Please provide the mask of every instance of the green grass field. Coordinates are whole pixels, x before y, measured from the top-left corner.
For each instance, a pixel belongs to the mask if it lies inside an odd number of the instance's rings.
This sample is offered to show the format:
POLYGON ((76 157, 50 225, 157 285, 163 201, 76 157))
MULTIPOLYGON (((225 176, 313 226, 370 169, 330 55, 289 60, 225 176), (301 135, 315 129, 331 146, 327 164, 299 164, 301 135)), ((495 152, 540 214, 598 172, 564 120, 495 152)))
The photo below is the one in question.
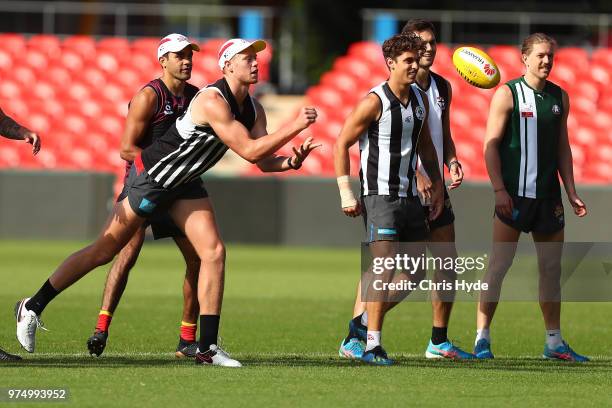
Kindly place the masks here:
MULTIPOLYGON (((95 324, 107 267, 98 269, 59 296, 42 315, 49 332, 38 332, 37 353, 29 355, 18 348, 14 330, 13 305, 18 298, 33 294, 64 257, 81 246, 79 242, 0 241, 0 347, 24 355, 23 363, 0 366, 0 387, 45 388, 68 387, 71 394, 68 405, 79 406, 281 406, 389 406, 411 405, 426 406, 603 406, 612 403, 612 355, 607 343, 612 337, 610 321, 612 305, 603 303, 565 304, 563 316, 564 337, 579 351, 594 358, 591 363, 580 365, 540 361, 543 344, 543 327, 537 303, 505 303, 500 306, 492 332, 496 360, 480 362, 429 361, 422 357, 432 328, 430 304, 405 302, 389 314, 385 324, 384 345, 398 363, 392 367, 371 367, 337 358, 337 348, 351 314, 354 289, 359 269, 359 250, 229 246, 226 287, 221 329, 224 347, 244 364, 243 370, 195 366, 192 361, 174 359, 180 321, 183 268, 179 253, 173 245, 147 243, 112 324, 108 347, 101 359, 88 356, 84 345, 95 324)), ((475 329, 475 303, 457 303, 448 336, 470 350, 475 329)))

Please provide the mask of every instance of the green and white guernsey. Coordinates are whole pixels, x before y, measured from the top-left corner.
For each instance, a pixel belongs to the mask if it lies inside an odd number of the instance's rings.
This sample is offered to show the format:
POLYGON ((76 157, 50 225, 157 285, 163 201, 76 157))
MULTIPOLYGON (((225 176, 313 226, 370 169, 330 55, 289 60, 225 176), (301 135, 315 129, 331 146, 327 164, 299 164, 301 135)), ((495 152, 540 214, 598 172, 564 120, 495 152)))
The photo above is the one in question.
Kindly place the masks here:
POLYGON ((530 87, 522 77, 506 82, 513 95, 513 110, 499 148, 504 185, 510 194, 522 197, 535 198, 560 198, 560 187, 558 177, 558 146, 563 114, 562 91, 560 87, 547 80, 543 91, 538 91, 530 87))

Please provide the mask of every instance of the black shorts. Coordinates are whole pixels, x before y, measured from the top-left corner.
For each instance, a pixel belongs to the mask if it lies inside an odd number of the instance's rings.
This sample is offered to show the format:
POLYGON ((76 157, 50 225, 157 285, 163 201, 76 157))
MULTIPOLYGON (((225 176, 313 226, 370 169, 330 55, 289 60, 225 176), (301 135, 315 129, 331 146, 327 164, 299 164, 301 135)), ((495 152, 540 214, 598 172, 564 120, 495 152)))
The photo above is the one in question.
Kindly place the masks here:
POLYGON ((425 240, 428 234, 428 230, 422 206, 419 197, 397 197, 380 195, 362 196, 362 213, 366 229, 366 242, 385 241, 412 242, 425 240))
POLYGON ((425 217, 428 223, 429 229, 431 231, 436 229, 442 227, 452 224, 455 220, 454 213, 448 192, 445 188, 444 195, 444 205, 441 213, 439 217, 434 220, 429 220, 430 209, 430 205, 424 206, 425 217))
POLYGON ((178 228, 167 211, 176 200, 185 199, 183 200, 206 198, 208 194, 201 179, 197 179, 172 189, 165 188, 151 179, 146 171, 137 174, 136 166, 132 166, 129 175, 123 190, 117 199, 117 202, 121 201, 127 197, 131 208, 140 216, 146 218, 153 231, 154 239, 159 239, 169 237, 185 237, 183 231, 178 228))
POLYGON ((551 234, 559 231, 564 228, 565 224, 564 215, 564 210, 561 198, 551 199, 535 199, 516 196, 512 196, 514 209, 511 220, 495 211, 495 215, 505 224, 526 233, 533 232, 547 234, 551 234))

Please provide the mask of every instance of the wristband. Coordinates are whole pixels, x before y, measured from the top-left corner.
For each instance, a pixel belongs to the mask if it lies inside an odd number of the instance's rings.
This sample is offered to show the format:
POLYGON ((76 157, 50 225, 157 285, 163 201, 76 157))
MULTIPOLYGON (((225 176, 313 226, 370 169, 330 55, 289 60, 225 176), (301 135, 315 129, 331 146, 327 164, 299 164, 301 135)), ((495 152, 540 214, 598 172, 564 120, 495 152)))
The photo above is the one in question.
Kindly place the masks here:
POLYGON ((292 165, 292 160, 293 156, 291 157, 289 157, 287 163, 290 168, 294 170, 297 170, 301 168, 301 163, 297 166, 296 167, 293 163, 292 165))
POLYGON ((357 205, 357 201, 354 196, 353 192, 350 186, 350 179, 348 175, 337 177, 337 181, 339 189, 341 201, 341 207, 343 208, 352 207, 357 205))
POLYGON ((455 164, 460 168, 462 168, 461 164, 458 160, 454 160, 450 162, 449 161, 448 168, 449 166, 449 170, 453 164, 455 164))

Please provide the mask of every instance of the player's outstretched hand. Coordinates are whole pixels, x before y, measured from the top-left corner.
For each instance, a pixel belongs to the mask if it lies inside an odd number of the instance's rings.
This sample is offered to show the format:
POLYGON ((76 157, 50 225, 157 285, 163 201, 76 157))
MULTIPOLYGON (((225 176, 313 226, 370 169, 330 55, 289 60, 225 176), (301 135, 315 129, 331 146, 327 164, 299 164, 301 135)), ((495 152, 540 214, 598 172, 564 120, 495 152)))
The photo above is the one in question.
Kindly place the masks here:
POLYGON ((449 190, 455 189, 461 185, 464 177, 464 173, 461 164, 457 161, 453 161, 449 167, 449 171, 451 178, 451 183, 448 187, 449 190))
POLYGON ((344 214, 350 217, 356 217, 360 215, 361 213, 361 206, 358 200, 357 203, 353 206, 347 207, 343 207, 342 210, 344 214))
POLYGON ((513 203, 512 199, 508 193, 505 189, 501 189, 495 193, 495 204, 496 212, 502 215, 507 218, 511 219, 513 211, 513 203))
POLYGON ((32 144, 32 151, 35 156, 40 150, 41 146, 41 141, 39 136, 34 132, 29 131, 25 134, 24 141, 27 143, 32 144))
POLYGON ((586 206, 582 200, 574 193, 574 194, 568 196, 571 206, 572 205, 575 214, 579 217, 583 217, 587 214, 587 210, 586 206))
POLYGON ((300 110, 296 118, 296 124, 301 131, 307 128, 316 121, 317 115, 317 110, 313 107, 304 107, 300 109, 300 110))
POLYGON ((323 145, 321 143, 313 144, 313 137, 308 137, 301 145, 298 149, 292 147, 294 154, 291 159, 291 163, 294 169, 299 169, 304 161, 313 150, 323 145))

